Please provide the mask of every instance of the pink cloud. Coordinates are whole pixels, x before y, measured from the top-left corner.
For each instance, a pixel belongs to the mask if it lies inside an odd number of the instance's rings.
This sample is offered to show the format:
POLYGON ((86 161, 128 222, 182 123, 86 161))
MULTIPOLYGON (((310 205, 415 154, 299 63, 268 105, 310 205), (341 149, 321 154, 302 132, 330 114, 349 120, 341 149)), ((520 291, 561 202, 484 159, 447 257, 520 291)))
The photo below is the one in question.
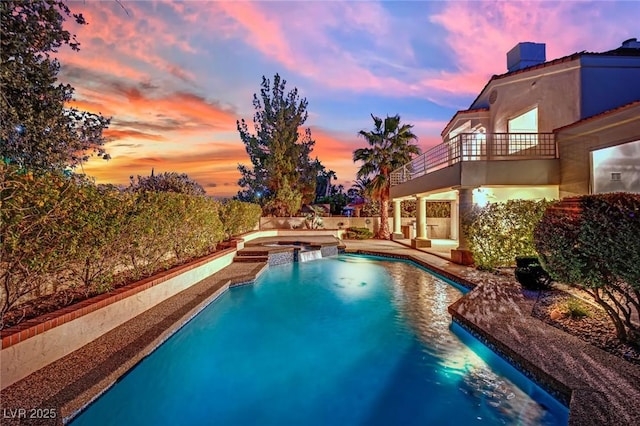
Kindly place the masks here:
MULTIPOLYGON (((545 43, 547 61, 583 50, 595 51, 613 49, 624 39, 625 24, 616 19, 602 20, 602 10, 607 8, 606 3, 522 1, 514 2, 496 1, 470 2, 447 2, 442 12, 431 17, 432 22, 439 24, 447 30, 446 42, 455 54, 455 63, 458 69, 454 72, 442 72, 439 77, 422 80, 424 86, 447 93, 477 94, 492 75, 506 73, 506 53, 518 43, 527 41, 545 43)), ((622 21, 630 21, 621 16, 622 21)))

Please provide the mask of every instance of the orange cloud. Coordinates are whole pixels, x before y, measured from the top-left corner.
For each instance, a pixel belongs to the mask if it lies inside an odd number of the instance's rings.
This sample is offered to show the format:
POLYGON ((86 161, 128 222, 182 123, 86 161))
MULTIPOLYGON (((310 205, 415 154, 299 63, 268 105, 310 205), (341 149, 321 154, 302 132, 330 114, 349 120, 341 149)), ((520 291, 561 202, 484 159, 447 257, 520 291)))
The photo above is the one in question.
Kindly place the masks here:
POLYGON ((195 152, 159 152, 151 156, 148 152, 136 150, 134 154, 117 156, 108 161, 93 158, 82 167, 89 176, 95 177, 97 183, 111 183, 119 185, 128 185, 130 176, 149 175, 152 167, 156 173, 169 172, 186 173, 204 187, 209 195, 221 197, 228 197, 236 194, 238 190, 237 182, 240 177, 237 167, 238 163, 247 162, 248 158, 243 146, 229 142, 213 143, 198 146, 199 150, 195 152))
POLYGON ((145 133, 140 131, 134 130, 124 130, 108 129, 103 132, 104 136, 111 141, 116 141, 122 139, 138 139, 156 141, 163 141, 167 139, 162 136, 153 134, 145 133))

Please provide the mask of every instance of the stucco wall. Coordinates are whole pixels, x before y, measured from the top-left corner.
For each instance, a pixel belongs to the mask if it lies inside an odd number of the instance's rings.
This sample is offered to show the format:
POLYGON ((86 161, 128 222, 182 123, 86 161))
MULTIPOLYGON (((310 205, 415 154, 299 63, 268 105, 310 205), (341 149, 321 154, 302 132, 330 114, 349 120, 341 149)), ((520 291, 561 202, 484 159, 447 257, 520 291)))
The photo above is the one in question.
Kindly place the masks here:
MULTIPOLYGON (((375 232, 379 226, 379 217, 351 217, 335 216, 333 217, 322 217, 323 229, 335 229, 353 227, 368 227, 375 232), (370 222, 368 225, 367 220, 370 222)), ((303 231, 308 229, 305 225, 304 217, 290 217, 282 218, 270 217, 260 218, 260 229, 263 230, 277 229, 282 230, 293 230, 295 226, 296 231, 303 231)))
POLYGON ((231 264, 235 255, 234 251, 203 264, 138 293, 56 327, 1 350, 0 355, 0 388, 3 389, 54 361, 76 350, 118 326, 225 267, 231 264))
POLYGON ((461 182, 462 186, 468 186, 473 187, 483 185, 551 185, 560 183, 559 170, 559 163, 557 159, 544 159, 540 160, 532 159, 530 160, 481 161, 472 161, 462 163, 462 177, 461 182))
MULTIPOLYGON (((265 226, 273 226, 277 225, 284 226, 285 229, 276 230, 267 228, 259 232, 248 234, 242 237, 247 241, 261 236, 293 235, 317 235, 322 232, 334 235, 341 239, 343 230, 349 227, 361 227, 368 228, 374 232, 378 230, 380 221, 380 217, 362 217, 358 218, 338 217, 327 217, 323 218, 324 224, 324 229, 318 230, 294 230, 290 229, 290 224, 298 222, 300 218, 295 217, 293 218, 263 218, 265 226), (338 229, 338 223, 342 223, 341 228, 343 229, 338 229), (270 233, 268 235, 264 234, 264 232, 270 233), (369 220, 370 224, 365 223, 369 220)), ((451 220, 448 218, 427 218, 427 225, 436 225, 434 226, 428 226, 428 238, 447 239, 451 238, 451 220)), ((401 225, 411 225, 415 220, 415 218, 410 217, 401 219, 401 225)), ((393 219, 391 214, 389 220, 389 229, 393 232, 393 219)))
POLYGON ((482 95, 470 108, 490 107, 490 116, 487 131, 499 133, 508 131, 508 121, 538 105, 538 119, 539 133, 551 132, 556 128, 572 123, 580 119, 580 77, 579 60, 575 60, 546 67, 539 69, 516 74, 493 81, 482 95), (497 96, 493 105, 488 102, 489 94, 495 90, 497 96))
MULTIPOLYGON (((560 159, 560 197, 574 196, 591 193, 591 159, 590 153, 595 150, 623 144, 629 142, 640 140, 640 104, 629 108, 561 130, 557 134, 557 140, 560 159)), ((635 163, 640 163, 638 159, 635 163)))

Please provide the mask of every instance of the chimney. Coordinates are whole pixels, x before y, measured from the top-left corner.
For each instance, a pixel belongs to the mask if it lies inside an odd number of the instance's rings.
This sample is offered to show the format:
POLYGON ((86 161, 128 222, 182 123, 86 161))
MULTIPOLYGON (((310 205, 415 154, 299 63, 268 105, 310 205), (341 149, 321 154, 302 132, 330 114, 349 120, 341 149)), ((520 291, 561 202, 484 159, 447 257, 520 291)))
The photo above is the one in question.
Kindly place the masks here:
POLYGON ((622 42, 622 48, 631 48, 640 49, 640 42, 638 42, 636 38, 631 38, 622 42))
POLYGON ((512 72, 532 66, 544 63, 546 60, 545 45, 544 43, 523 42, 519 43, 507 53, 507 67, 509 72, 512 72))

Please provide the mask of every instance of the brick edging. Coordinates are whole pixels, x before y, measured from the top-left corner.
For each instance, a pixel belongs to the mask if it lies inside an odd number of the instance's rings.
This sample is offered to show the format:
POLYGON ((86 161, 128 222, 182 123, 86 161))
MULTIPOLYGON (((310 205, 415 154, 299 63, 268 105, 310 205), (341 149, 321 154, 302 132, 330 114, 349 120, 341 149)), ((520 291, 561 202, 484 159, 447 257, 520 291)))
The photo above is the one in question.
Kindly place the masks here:
POLYGON ((88 314, 102 308, 127 298, 162 283, 183 273, 187 272, 211 261, 235 251, 235 248, 220 250, 206 256, 161 272, 144 279, 76 303, 67 307, 54 311, 1 330, 0 335, 2 342, 1 349, 5 349, 13 345, 88 314))

